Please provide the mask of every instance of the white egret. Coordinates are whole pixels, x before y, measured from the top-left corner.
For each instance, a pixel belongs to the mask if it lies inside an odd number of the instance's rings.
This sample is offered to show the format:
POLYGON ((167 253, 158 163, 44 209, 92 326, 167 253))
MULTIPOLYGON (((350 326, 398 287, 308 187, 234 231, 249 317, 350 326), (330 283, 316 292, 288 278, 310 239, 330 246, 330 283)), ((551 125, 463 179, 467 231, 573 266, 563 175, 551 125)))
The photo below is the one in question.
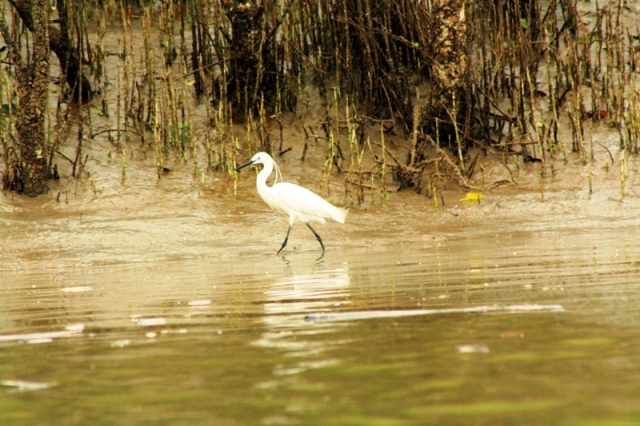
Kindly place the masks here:
POLYGON ((305 223, 314 234, 321 246, 324 254, 325 248, 321 237, 311 226, 309 222, 326 223, 325 218, 330 218, 340 223, 344 223, 348 210, 334 206, 316 194, 300 186, 285 182, 278 182, 282 177, 279 168, 270 155, 264 152, 258 152, 248 162, 236 168, 237 173, 243 168, 253 164, 263 164, 263 168, 258 174, 256 182, 259 195, 272 209, 289 215, 289 227, 285 239, 276 255, 282 251, 286 245, 293 225, 297 221, 305 223), (276 178, 274 183, 270 188, 266 182, 275 165, 276 178))

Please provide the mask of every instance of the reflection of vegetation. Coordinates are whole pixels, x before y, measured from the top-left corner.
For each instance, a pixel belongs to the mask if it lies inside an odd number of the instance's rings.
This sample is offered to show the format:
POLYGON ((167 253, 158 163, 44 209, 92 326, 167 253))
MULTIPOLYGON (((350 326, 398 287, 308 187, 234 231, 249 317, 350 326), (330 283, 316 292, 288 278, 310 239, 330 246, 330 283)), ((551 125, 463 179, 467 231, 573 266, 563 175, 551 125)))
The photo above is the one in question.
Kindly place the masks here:
MULTIPOLYGON (((208 167, 234 175, 236 157, 248 158, 250 151, 262 150, 276 154, 291 148, 283 143, 284 116, 314 106, 315 122, 302 122, 305 136, 299 147, 305 157, 308 147, 321 142, 327 147, 324 180, 336 172, 344 173, 347 195, 360 204, 368 194, 385 199, 391 178, 399 188, 411 188, 432 198, 451 181, 465 189, 496 185, 504 182, 472 183, 484 155, 499 154, 507 166, 509 161, 537 163, 541 173, 556 172, 551 161, 575 155, 590 165, 598 148, 609 166, 618 159, 592 137, 592 130, 601 123, 618 133, 622 155, 637 154, 640 148, 640 98, 635 79, 638 57, 636 30, 625 27, 626 10, 618 5, 593 6, 587 15, 574 0, 513 2, 506 0, 472 4, 461 0, 424 2, 409 0, 252 1, 211 0, 148 2, 76 2, 73 8, 61 0, 50 15, 58 20, 46 28, 73 97, 88 100, 94 92, 99 94, 90 107, 67 108, 68 90, 60 90, 57 108, 49 108, 51 128, 44 155, 51 171, 56 157, 70 161, 73 176, 80 176, 87 158, 81 141, 85 135, 107 136, 121 154, 125 177, 127 142, 133 136, 153 144, 160 176, 167 157, 175 153, 194 162, 194 176, 200 176, 197 158, 204 156, 208 167), (194 95, 206 100, 207 120, 203 123, 193 117, 194 95), (75 154, 63 154, 71 125, 79 127, 75 154), (117 31, 118 51, 108 51, 104 42, 107 32, 117 31), (109 129, 93 130, 92 117, 98 114, 111 122, 109 129), (81 71, 84 64, 93 77, 91 85, 81 71), (239 128, 246 130, 246 139, 238 140, 239 128), (204 129, 204 136, 194 137, 194 130, 204 129)), ((25 0, 10 0, 14 10, 11 33, 29 38, 19 25, 34 29, 25 0)), ((6 168, 15 152, 12 121, 18 119, 14 111, 2 129, 6 168)), ((3 105, 12 102, 11 79, 2 77, 3 105)), ((623 157, 620 181, 623 194, 627 171, 623 157)), ((12 76, 18 69, 10 67, 2 71, 12 76)))

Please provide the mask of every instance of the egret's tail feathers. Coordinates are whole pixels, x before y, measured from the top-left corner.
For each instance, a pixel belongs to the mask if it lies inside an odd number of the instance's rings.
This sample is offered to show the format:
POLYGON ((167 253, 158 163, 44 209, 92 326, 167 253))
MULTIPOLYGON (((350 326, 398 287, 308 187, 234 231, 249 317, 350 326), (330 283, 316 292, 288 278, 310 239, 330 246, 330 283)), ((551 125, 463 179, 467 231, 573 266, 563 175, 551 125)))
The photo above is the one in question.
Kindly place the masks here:
POLYGON ((340 208, 333 206, 334 207, 331 212, 331 218, 337 222, 342 223, 344 223, 347 215, 349 211, 349 209, 340 208))

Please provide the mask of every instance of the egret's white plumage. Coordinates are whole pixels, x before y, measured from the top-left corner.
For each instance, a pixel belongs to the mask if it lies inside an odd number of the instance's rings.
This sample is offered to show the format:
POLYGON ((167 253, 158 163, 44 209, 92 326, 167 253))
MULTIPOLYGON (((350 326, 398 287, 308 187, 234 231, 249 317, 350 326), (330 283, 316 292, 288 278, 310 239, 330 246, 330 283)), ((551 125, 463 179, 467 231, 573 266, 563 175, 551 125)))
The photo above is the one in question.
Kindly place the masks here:
POLYGON ((280 171, 277 165, 269 154, 260 152, 253 156, 251 160, 237 168, 236 171, 253 164, 263 164, 263 168, 257 176, 257 189, 260 196, 272 209, 283 213, 289 216, 289 229, 282 245, 276 254, 280 252, 286 245, 291 228, 296 221, 306 223, 320 243, 324 254, 324 245, 321 238, 310 225, 309 222, 325 223, 327 217, 343 224, 349 209, 338 208, 311 191, 297 185, 285 182, 277 182, 282 179, 280 171), (268 186, 266 182, 275 167, 276 171, 276 178, 273 186, 268 186))

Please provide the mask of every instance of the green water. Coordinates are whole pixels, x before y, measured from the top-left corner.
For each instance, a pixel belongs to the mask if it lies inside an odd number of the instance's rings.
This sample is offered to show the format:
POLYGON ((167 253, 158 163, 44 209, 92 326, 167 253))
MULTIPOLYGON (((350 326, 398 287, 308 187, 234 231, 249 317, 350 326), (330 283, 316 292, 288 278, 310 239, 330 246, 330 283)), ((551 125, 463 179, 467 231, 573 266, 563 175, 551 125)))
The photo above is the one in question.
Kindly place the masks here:
POLYGON ((595 425, 640 424, 640 269, 635 228, 585 232, 580 229, 548 231, 492 231, 451 233, 438 241, 392 245, 331 247, 322 259, 311 243, 278 259, 260 246, 254 249, 240 248, 227 257, 204 254, 160 261, 68 262, 33 268, 4 259, 0 276, 0 323, 2 336, 28 335, 0 343, 0 379, 51 385, 45 389, 22 389, 7 381, 0 389, 0 424, 143 424, 288 425, 540 424, 595 425), (30 333, 60 331, 75 323, 85 327, 67 336, 29 343, 30 333), (467 312, 476 307, 487 307, 487 312, 467 312))

